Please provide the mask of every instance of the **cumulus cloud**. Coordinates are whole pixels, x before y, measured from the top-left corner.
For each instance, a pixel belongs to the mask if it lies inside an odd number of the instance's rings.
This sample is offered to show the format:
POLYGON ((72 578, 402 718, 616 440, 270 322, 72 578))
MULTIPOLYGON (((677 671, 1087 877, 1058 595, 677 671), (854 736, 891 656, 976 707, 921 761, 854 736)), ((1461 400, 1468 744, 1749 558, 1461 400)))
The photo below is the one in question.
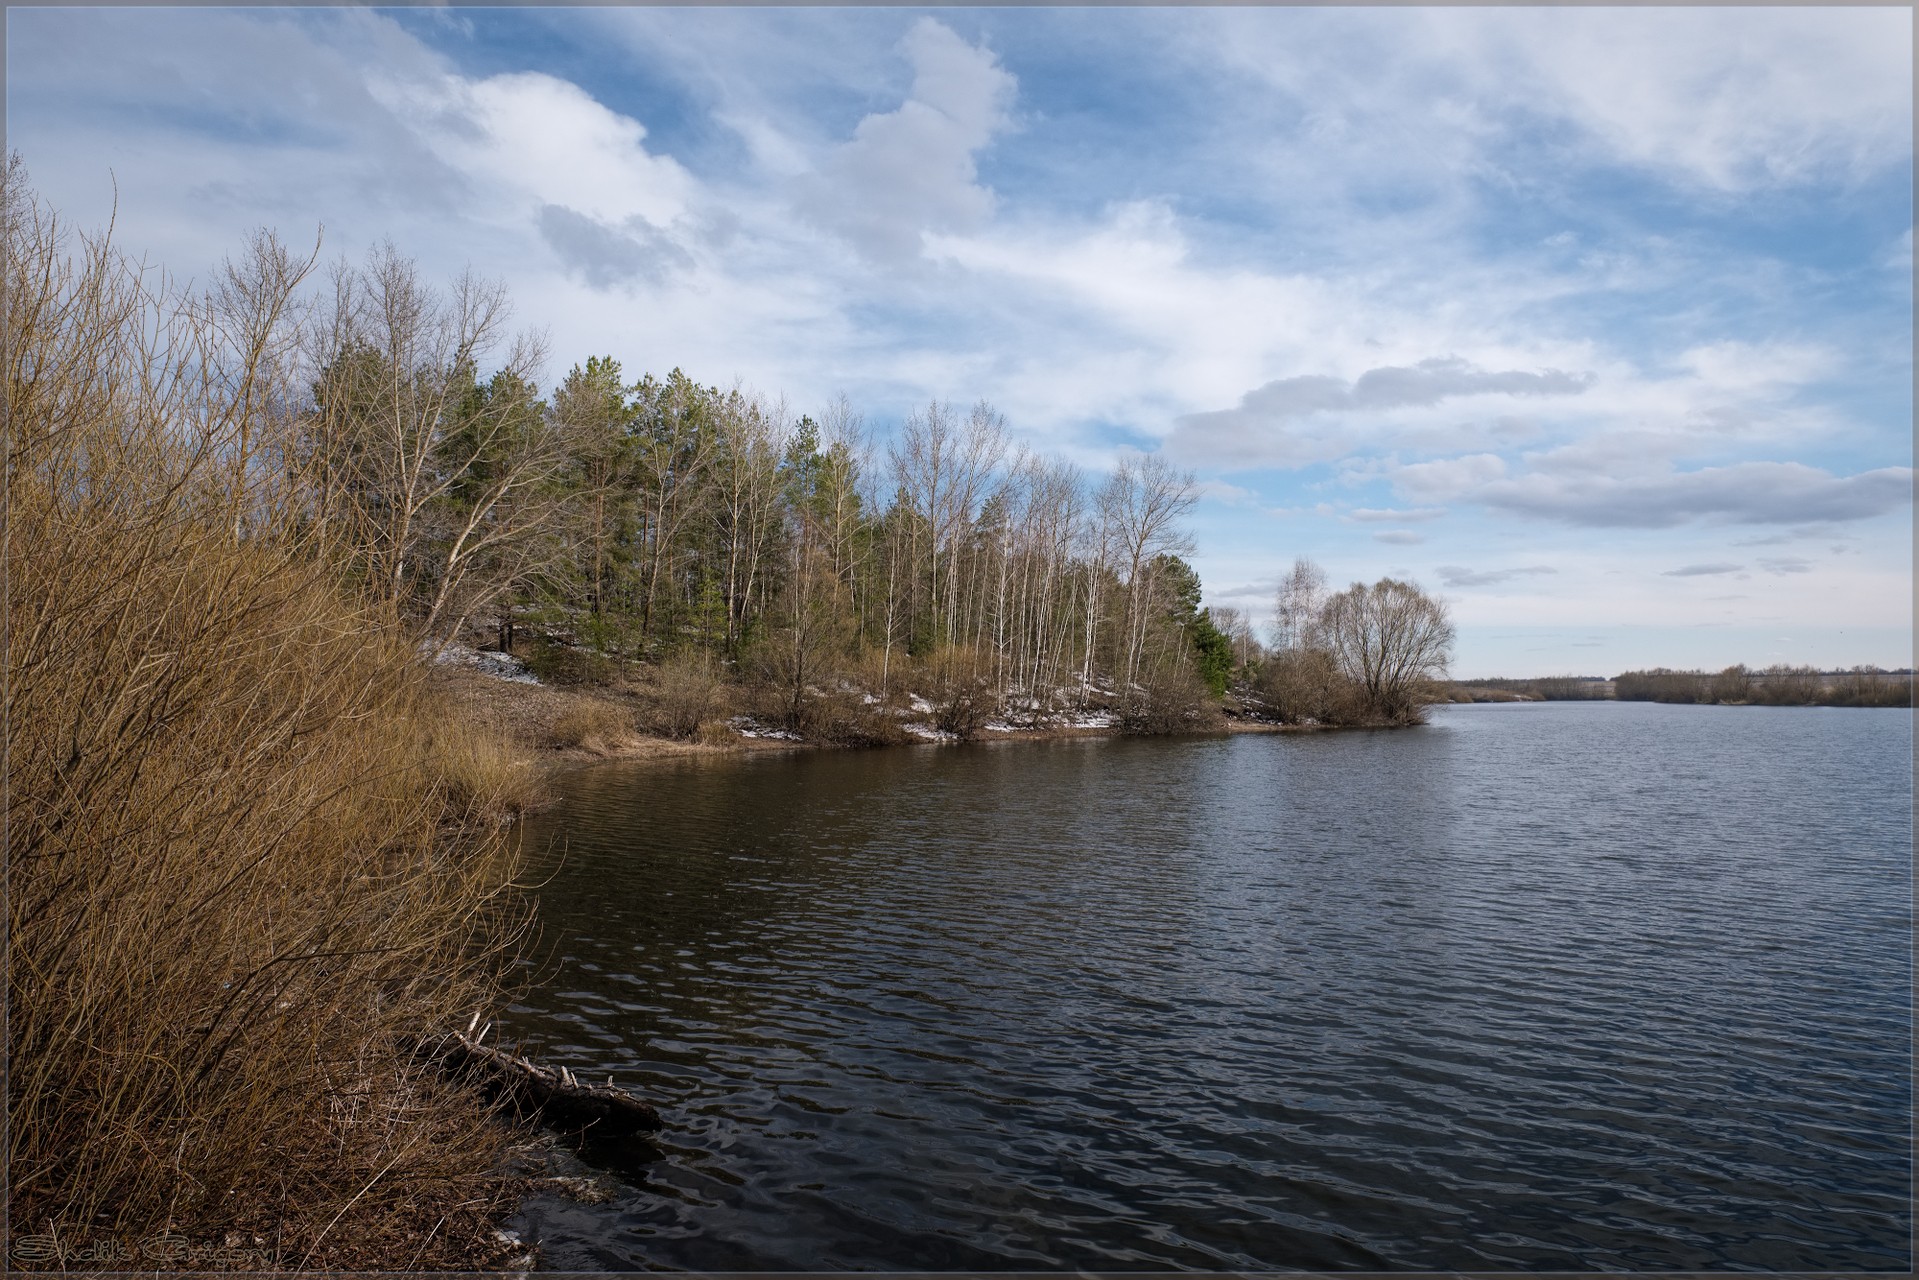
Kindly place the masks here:
POLYGON ((1424 543, 1427 538, 1424 534, 1409 530, 1388 530, 1373 533, 1374 541, 1390 545, 1418 545, 1424 543))
POLYGON ((1814 567, 1812 562, 1801 557, 1786 556, 1762 558, 1758 561, 1759 565, 1768 572, 1778 576, 1806 573, 1810 572, 1814 567))
POLYGON ((857 125, 853 139, 836 148, 800 185, 799 207, 806 215, 875 256, 895 260, 918 256, 924 231, 970 231, 986 223, 995 208, 995 193, 978 183, 975 155, 1006 127, 1017 83, 988 50, 971 45, 933 18, 921 18, 899 44, 916 73, 909 96, 896 111, 868 115, 857 125))
POLYGON ((443 160, 462 174, 514 197, 534 215, 553 205, 613 226, 635 220, 664 229, 686 214, 697 184, 672 157, 651 154, 644 144, 648 132, 639 122, 607 108, 574 83, 541 73, 516 73, 475 80, 455 75, 406 81, 372 78, 368 87, 443 160))
POLYGON ((1661 576, 1685 577, 1706 576, 1715 576, 1738 572, 1744 568, 1743 564, 1733 563, 1703 563, 1684 566, 1663 572, 1661 576))
POLYGON ((1523 577, 1554 574, 1558 571, 1550 566, 1535 565, 1480 571, 1465 567, 1448 565, 1438 567, 1437 571, 1443 584, 1449 587, 1476 587, 1497 585, 1523 577))

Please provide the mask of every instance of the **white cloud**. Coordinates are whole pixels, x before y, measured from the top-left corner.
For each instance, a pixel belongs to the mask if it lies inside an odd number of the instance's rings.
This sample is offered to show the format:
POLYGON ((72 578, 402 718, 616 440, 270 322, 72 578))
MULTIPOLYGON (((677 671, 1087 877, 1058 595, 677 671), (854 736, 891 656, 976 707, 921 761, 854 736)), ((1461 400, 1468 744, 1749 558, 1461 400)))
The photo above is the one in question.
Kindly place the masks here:
POLYGON ((1674 8, 1435 11, 1429 15, 1442 56, 1460 57, 1477 70, 1476 82, 1499 86, 1510 106, 1518 105, 1572 122, 1615 157, 1691 183, 1732 192, 1831 177, 1853 180, 1911 159, 1912 11, 1902 8, 1781 7, 1728 10, 1674 8))
POLYGON ((1895 273, 1910 275, 1914 268, 1914 245, 1913 228, 1908 226, 1885 253, 1884 260, 1886 266, 1895 273))
POLYGON ((1446 508, 1439 507, 1401 509, 1384 508, 1380 509, 1359 508, 1346 512, 1346 519, 1363 523, 1399 523, 1428 521, 1440 518, 1447 514, 1446 508))
POLYGON ((635 219, 664 230, 687 214, 693 180, 673 158, 651 154, 644 145, 647 130, 639 122, 609 110, 576 85, 541 73, 520 73, 473 81, 452 74, 429 81, 396 81, 370 75, 369 89, 451 166, 502 191, 513 193, 522 210, 552 205, 570 209, 608 226, 635 219))
POLYGON ((1485 453, 1404 465, 1392 472, 1394 488, 1411 498, 1432 497, 1447 499, 1476 496, 1486 485, 1504 479, 1508 470, 1506 462, 1499 455, 1485 453))
POLYGON ((1820 344, 1780 342, 1754 343, 1728 340, 1692 347, 1679 355, 1674 363, 1720 394, 1737 395, 1808 383, 1828 375, 1841 365, 1836 353, 1820 344))
POLYGON ((1252 490, 1215 479, 1200 481, 1199 490, 1204 498, 1230 506, 1256 506, 1260 504, 1259 495, 1252 490))
POLYGON ((800 208, 809 216, 883 259, 909 259, 919 255, 924 231, 973 231, 991 218, 995 205, 994 192, 978 183, 975 155, 1006 127, 1017 82, 987 50, 970 45, 938 21, 922 17, 899 44, 916 71, 910 96, 896 111, 864 117, 851 140, 834 150, 800 186, 800 208))

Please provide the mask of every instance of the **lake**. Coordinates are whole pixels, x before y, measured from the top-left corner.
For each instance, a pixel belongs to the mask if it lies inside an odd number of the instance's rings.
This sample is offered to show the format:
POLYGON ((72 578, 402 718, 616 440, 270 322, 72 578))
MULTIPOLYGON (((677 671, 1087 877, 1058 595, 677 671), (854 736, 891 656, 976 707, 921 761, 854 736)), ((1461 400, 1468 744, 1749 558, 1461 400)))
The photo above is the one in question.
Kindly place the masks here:
POLYGON ((515 1221, 555 1269, 834 1270, 1907 1270, 1911 1269, 1912 713, 1897 710, 1553 703, 1446 707, 1418 730, 1148 740, 1098 739, 708 757, 602 765, 565 776, 562 805, 526 824, 527 840, 565 853, 539 894, 542 964, 503 1028, 537 1056, 641 1091, 668 1119, 656 1146, 590 1154, 618 1172, 620 1193, 603 1205, 538 1198, 515 1221))

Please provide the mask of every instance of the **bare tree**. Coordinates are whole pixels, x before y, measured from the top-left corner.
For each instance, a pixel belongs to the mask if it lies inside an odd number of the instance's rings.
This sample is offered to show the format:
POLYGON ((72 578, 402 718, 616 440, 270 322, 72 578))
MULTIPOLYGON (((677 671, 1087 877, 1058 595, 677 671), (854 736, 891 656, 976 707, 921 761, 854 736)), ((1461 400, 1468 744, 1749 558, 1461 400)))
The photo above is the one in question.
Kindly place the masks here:
POLYGON ((504 287, 465 273, 445 295, 422 282, 416 265, 387 244, 375 249, 361 269, 340 262, 332 272, 332 296, 306 331, 316 393, 303 423, 306 460, 317 475, 320 519, 338 523, 363 567, 366 586, 413 617, 422 633, 444 645, 470 611, 494 597, 552 552, 540 544, 560 514, 560 499, 549 489, 568 463, 563 438, 540 406, 532 377, 545 355, 543 338, 529 333, 513 338, 497 371, 483 384, 478 369, 500 340, 510 311, 504 287))
MULTIPOLYGON (((935 399, 923 414, 915 411, 904 420, 898 438, 888 450, 900 497, 905 499, 914 518, 910 527, 916 532, 923 525, 928 535, 927 559, 932 636, 937 643, 940 632, 942 521, 950 505, 956 426, 950 409, 935 399)), ((918 574, 918 556, 913 556, 912 573, 918 574)), ((914 625, 909 615, 909 629, 914 625)))
POLYGON ((1328 585, 1325 573, 1316 563, 1302 557, 1297 559, 1275 594, 1275 647, 1281 651, 1313 649, 1320 646, 1320 638, 1316 635, 1328 595, 1328 585))
POLYGON ((1247 668, 1260 657, 1260 647, 1250 618, 1245 610, 1232 606, 1213 606, 1210 611, 1215 626, 1231 643, 1235 668, 1247 668))
POLYGON ((1369 587, 1358 583, 1327 601, 1320 623, 1327 646, 1342 673, 1361 687, 1372 714, 1394 723, 1417 722, 1429 697, 1429 684, 1445 675, 1456 633, 1443 603, 1410 583, 1386 577, 1369 587))
POLYGON ((762 612, 767 585, 764 571, 772 540, 779 534, 780 461, 792 423, 784 401, 770 402, 737 388, 723 400, 718 419, 719 444, 713 474, 719 498, 714 520, 724 561, 722 588, 726 610, 725 643, 728 654, 738 654, 756 592, 761 595, 762 612))
POLYGON ((866 544, 858 536, 862 511, 862 489, 871 465, 872 446, 866 432, 863 416, 855 411, 846 395, 841 394, 821 413, 821 439, 828 472, 824 517, 832 570, 847 586, 857 625, 863 625, 867 603, 861 591, 866 544))
POLYGON ((1198 502, 1198 488, 1193 472, 1177 470, 1158 454, 1140 458, 1124 457, 1101 491, 1100 504, 1116 544, 1117 564, 1125 568, 1126 611, 1123 627, 1124 654, 1121 673, 1124 684, 1130 686, 1137 678, 1153 602, 1152 566, 1162 557, 1191 555, 1194 541, 1178 524, 1198 502))

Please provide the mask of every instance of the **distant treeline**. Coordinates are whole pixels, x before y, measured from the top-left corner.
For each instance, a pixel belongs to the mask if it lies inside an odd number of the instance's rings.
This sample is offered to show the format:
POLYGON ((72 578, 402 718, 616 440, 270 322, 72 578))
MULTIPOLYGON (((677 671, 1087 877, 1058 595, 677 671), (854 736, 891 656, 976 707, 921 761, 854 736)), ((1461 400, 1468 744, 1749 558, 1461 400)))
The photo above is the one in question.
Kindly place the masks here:
POLYGON ((1821 671, 1809 666, 1775 665, 1759 671, 1737 664, 1718 672, 1661 668, 1625 672, 1610 679, 1594 676, 1568 676, 1522 679, 1498 678, 1452 682, 1447 689, 1453 702, 1612 700, 1695 704, 1911 707, 1913 674, 1910 670, 1887 671, 1874 666, 1857 666, 1847 670, 1821 671))
POLYGON ((1501 678, 1452 682, 1450 693, 1454 702, 1605 700, 1614 697, 1613 682, 1603 677, 1591 676, 1560 676, 1527 679, 1501 678))
POLYGON ((1754 671, 1741 663, 1715 673, 1692 670, 1682 671, 1663 668, 1622 673, 1613 680, 1617 700, 1673 703, 1908 707, 1912 705, 1912 671, 1887 671, 1874 666, 1857 666, 1848 670, 1823 672, 1808 666, 1777 665, 1754 671))

